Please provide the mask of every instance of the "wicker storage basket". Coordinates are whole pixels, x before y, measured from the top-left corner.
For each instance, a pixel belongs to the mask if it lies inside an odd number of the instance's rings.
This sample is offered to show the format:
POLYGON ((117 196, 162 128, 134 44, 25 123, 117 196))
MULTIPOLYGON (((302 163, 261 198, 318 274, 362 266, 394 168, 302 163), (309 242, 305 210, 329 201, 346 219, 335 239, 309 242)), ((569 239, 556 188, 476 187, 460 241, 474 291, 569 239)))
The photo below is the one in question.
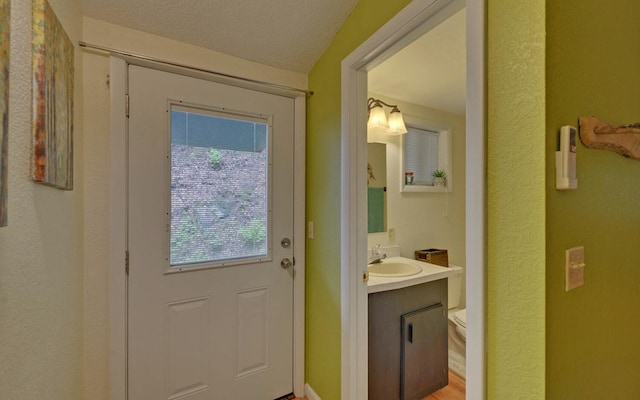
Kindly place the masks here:
POLYGON ((415 251, 415 259, 421 261, 433 264, 442 266, 447 267, 449 266, 448 259, 448 253, 446 249, 427 249, 415 251))

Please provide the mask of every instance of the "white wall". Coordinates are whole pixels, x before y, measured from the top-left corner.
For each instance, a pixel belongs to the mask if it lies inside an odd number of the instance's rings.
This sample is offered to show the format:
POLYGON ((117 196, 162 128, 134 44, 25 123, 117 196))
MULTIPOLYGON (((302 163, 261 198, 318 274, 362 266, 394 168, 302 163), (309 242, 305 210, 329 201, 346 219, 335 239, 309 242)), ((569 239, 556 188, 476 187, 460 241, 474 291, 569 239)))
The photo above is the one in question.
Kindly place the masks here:
POLYGON ((395 229, 395 240, 390 239, 388 232, 367 235, 369 248, 377 244, 399 244, 402 257, 414 258, 414 251, 419 249, 434 248, 448 249, 449 263, 465 267, 465 146, 466 140, 465 117, 400 101, 395 99, 371 93, 371 95, 391 104, 396 104, 405 116, 412 116, 432 123, 436 127, 452 126, 453 167, 451 172, 447 172, 453 179, 453 191, 447 195, 443 193, 400 193, 401 179, 404 179, 399 157, 401 149, 399 136, 389 136, 387 142, 387 229, 395 229))
MULTIPOLYGON (((108 271, 107 258, 109 242, 109 222, 108 201, 109 181, 110 103, 109 90, 106 83, 109 72, 109 59, 106 55, 85 50, 82 54, 84 66, 85 109, 84 128, 85 135, 84 150, 86 163, 83 173, 86 186, 84 209, 85 257, 85 278, 84 282, 85 302, 84 316, 85 320, 85 399, 96 400, 106 400, 108 395, 108 373, 109 369, 108 348, 109 343, 108 298, 108 271)), ((86 17, 83 21, 83 40, 89 43, 156 57, 162 59, 216 71, 303 89, 307 89, 307 75, 281 70, 134 30, 86 17)))
MULTIPOLYGON (((70 400, 82 398, 82 348, 83 272, 82 265, 83 171, 82 92, 82 56, 77 46, 75 52, 74 191, 65 191, 32 183, 31 178, 32 128, 31 24, 32 18, 31 0, 11 1, 11 39, 9 129, 8 227, 0 228, 0 398, 13 400, 24 399, 70 400)), ((77 43, 81 34, 81 17, 79 9, 74 0, 48 0, 73 43, 77 43)))

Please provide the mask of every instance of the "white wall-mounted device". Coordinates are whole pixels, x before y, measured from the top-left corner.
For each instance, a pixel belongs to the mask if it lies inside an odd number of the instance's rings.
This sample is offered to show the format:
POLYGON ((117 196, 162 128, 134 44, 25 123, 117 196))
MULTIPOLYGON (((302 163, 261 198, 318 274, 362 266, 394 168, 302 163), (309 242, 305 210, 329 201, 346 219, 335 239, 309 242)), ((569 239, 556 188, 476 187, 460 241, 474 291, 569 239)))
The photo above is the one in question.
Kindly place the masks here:
POLYGON ((556 189, 560 190, 577 189, 576 166, 576 155, 577 147, 576 143, 577 137, 577 129, 572 126, 563 126, 560 130, 560 150, 556 152, 556 189))

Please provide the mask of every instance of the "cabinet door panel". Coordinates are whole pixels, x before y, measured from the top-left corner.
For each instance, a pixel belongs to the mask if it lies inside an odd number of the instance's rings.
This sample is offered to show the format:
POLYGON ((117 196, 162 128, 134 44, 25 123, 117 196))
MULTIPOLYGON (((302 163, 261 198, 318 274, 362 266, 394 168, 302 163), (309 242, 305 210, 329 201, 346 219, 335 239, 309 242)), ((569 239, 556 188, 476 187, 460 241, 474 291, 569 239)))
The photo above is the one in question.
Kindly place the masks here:
POLYGON ((401 320, 402 333, 401 368, 401 400, 407 400, 421 399, 448 384, 447 324, 446 310, 440 303, 402 315, 401 320))
MULTIPOLYGON (((443 304, 443 310, 447 310, 447 279, 438 280, 394 290, 373 293, 369 294, 368 303, 369 364, 368 377, 368 400, 401 400, 401 353, 403 340, 401 319, 403 315, 435 305, 443 304)), ((441 327, 446 338, 447 322, 446 315, 442 316, 441 327)), ((447 343, 446 340, 443 344, 443 352, 447 352, 447 343)))

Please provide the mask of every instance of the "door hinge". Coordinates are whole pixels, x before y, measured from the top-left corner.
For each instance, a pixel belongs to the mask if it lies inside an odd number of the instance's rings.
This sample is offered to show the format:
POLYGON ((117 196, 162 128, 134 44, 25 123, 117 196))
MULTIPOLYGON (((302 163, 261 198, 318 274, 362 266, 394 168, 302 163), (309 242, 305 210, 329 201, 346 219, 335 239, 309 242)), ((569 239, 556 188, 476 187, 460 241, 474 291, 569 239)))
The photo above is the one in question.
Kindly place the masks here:
POLYGON ((368 271, 364 271, 363 274, 362 279, 363 277, 363 282, 366 283, 368 282, 369 278, 369 273, 368 271))
POLYGON ((125 272, 128 277, 129 274, 129 250, 125 251, 125 272))
POLYGON ((126 94, 125 97, 125 101, 126 117, 129 117, 130 115, 130 99, 128 94, 126 94))

